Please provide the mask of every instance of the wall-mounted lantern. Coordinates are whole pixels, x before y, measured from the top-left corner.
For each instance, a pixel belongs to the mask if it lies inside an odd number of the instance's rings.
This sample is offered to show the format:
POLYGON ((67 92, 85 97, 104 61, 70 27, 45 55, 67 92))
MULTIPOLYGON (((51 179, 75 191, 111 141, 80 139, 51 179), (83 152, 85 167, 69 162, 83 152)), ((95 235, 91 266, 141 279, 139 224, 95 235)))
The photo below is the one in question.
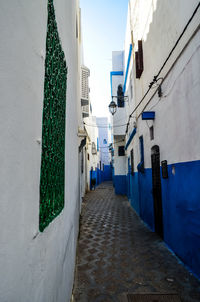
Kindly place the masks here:
MULTIPOLYGON (((116 113, 117 109, 117 107, 121 107, 123 106, 119 106, 115 103, 113 99, 116 98, 117 98, 118 101, 119 97, 120 96, 112 96, 112 100, 109 105, 108 108, 109 106, 109 110, 112 115, 114 115, 116 113)), ((128 101, 128 96, 123 96, 122 98, 121 96, 121 102, 123 97, 123 102, 128 101)))
POLYGON ((108 107, 109 107, 109 110, 112 115, 114 115, 116 113, 117 107, 116 103, 112 100, 108 107))

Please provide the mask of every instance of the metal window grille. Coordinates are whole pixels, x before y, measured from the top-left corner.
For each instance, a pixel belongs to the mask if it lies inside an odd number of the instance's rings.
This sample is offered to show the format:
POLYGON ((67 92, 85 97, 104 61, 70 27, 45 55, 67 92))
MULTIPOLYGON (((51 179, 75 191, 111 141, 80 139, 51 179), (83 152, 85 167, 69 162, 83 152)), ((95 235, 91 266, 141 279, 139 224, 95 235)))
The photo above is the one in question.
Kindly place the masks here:
POLYGON ((53 0, 48 0, 48 21, 47 26, 46 49, 45 69, 44 92, 43 114, 42 133, 42 152, 41 165, 40 188, 40 203, 39 226, 40 231, 43 231, 48 225, 62 210, 64 206, 64 195, 65 173, 65 125, 66 103, 67 75, 67 68, 64 54, 59 37, 55 15, 53 0))

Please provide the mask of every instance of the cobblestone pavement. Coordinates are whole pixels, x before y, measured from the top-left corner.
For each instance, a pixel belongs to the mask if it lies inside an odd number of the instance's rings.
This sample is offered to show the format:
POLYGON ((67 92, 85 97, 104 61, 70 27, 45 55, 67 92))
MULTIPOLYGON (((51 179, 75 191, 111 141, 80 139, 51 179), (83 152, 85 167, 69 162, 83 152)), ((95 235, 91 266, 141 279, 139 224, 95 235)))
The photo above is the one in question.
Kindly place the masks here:
POLYGON ((80 224, 80 233, 78 245, 76 273, 73 296, 73 301, 78 302, 118 302, 122 293, 179 293, 182 302, 189 302, 200 301, 200 282, 190 273, 186 270, 178 260, 167 248, 161 239, 144 225, 130 206, 126 196, 115 196, 111 182, 107 182, 102 184, 94 191, 87 194, 84 200, 80 224))

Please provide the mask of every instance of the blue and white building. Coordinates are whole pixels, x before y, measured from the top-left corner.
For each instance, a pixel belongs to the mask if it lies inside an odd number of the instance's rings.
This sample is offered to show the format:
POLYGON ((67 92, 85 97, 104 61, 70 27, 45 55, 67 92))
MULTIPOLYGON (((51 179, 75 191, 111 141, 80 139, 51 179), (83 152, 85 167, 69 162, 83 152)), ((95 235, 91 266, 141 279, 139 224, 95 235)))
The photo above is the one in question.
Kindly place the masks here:
POLYGON ((110 181, 112 178, 111 156, 109 150, 109 145, 111 141, 111 128, 107 117, 97 117, 96 120, 97 125, 98 129, 98 137, 97 148, 99 151, 100 156, 99 167, 100 171, 103 171, 103 176, 102 181, 110 181))
POLYGON ((199 184, 200 170, 200 124, 199 120, 200 104, 199 100, 200 90, 200 29, 199 25, 200 15, 200 5, 198 0, 189 1, 185 0, 170 1, 130 0, 127 21, 127 27, 124 52, 113 52, 113 68, 111 74, 111 96, 116 96, 118 86, 122 84, 125 97, 123 107, 119 107, 113 118, 114 154, 114 167, 115 171, 114 182, 116 193, 127 195, 133 208, 149 227, 160 235, 167 244, 196 275, 200 276, 200 188, 199 184), (116 143, 121 140, 125 142, 116 143))

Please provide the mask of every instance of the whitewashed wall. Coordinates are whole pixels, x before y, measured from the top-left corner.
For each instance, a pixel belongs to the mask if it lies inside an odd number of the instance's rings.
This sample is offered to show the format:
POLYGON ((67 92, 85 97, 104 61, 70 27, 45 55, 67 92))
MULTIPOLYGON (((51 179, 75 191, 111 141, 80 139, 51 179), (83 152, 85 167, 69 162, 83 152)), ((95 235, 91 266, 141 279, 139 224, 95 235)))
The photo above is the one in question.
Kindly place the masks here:
POLYGON ((0 148, 1 161, 0 184, 1 197, 0 210, 1 247, 0 258, 0 302, 7 302, 65 302, 70 300, 72 290, 77 236, 78 230, 79 206, 78 156, 77 119, 77 92, 79 88, 78 77, 77 45, 75 28, 76 20, 76 2, 71 0, 55 0, 54 2, 59 34, 65 54, 68 68, 66 129, 66 165, 65 206, 62 212, 41 234, 38 230, 39 226, 39 189, 40 179, 41 145, 37 141, 41 139, 42 121, 45 51, 47 23, 47 1, 33 1, 27 0, 13 1, 1 1, 0 10, 1 43, 0 48, 1 105, 0 116, 0 137, 1 141, 0 148))
POLYGON ((115 136, 114 143, 114 163, 115 175, 126 175, 126 156, 118 156, 118 147, 120 146, 124 146, 123 137, 121 136, 115 136))
POLYGON ((87 145, 87 190, 90 190, 90 173, 92 166, 94 171, 97 166, 98 166, 100 159, 100 155, 98 151, 96 154, 92 154, 92 142, 94 142, 97 149, 97 147, 98 129, 96 121, 96 117, 92 116, 90 116, 84 119, 85 125, 86 130, 88 134, 87 145), (89 161, 88 158, 88 154, 89 156, 89 161))
MULTIPOLYGON (((146 109, 148 112, 152 107, 156 114, 155 121, 142 121, 140 116, 138 120, 138 129, 137 134, 138 136, 142 135, 144 136, 145 152, 145 167, 148 168, 151 166, 150 149, 155 145, 160 145, 161 160, 167 159, 169 163, 185 162, 190 161, 199 160, 200 140, 198 140, 200 128, 198 114, 200 110, 199 101, 200 86, 199 73, 200 64, 199 60, 200 52, 200 32, 198 32, 192 40, 162 85, 163 97, 161 98, 156 94, 146 109), (150 140, 149 126, 154 126, 154 140, 150 140)), ((137 135, 133 140, 133 147, 136 143, 138 151, 139 150, 137 135)))
MULTIPOLYGON (((131 148, 134 148, 134 153, 138 163, 140 161, 139 146, 139 136, 143 135, 144 139, 145 161, 145 168, 151 167, 151 158, 150 154, 151 147, 157 144, 160 146, 161 160, 167 159, 169 163, 191 161, 199 159, 200 140, 198 139, 199 127, 197 112, 199 112, 198 97, 200 90, 198 71, 199 69, 199 31, 195 34, 199 23, 200 13, 199 10, 184 34, 173 54, 160 76, 165 78, 162 85, 163 97, 159 98, 157 94, 153 96, 155 89, 152 89, 134 115, 137 119, 137 133, 128 149, 127 154, 129 154, 131 148), (150 122, 142 121, 140 114, 151 97, 153 98, 144 110, 156 112, 155 122, 150 122), (154 125, 154 140, 150 140, 149 126, 154 125), (168 71, 169 75, 165 77, 168 71)), ((131 14, 131 25, 127 26, 128 30, 132 26, 135 47, 134 51, 137 51, 137 41, 143 39, 144 70, 140 79, 135 79, 135 63, 133 55, 133 68, 129 70, 129 75, 127 83, 130 83, 130 78, 133 77, 133 101, 127 113, 127 117, 139 102, 146 91, 150 82, 151 82, 164 62, 193 12, 199 1, 134 1, 130 0, 131 14)), ((127 53, 130 43, 130 35, 126 34, 125 53, 127 53)), ((128 84, 126 93, 130 95, 130 84, 128 84)), ((129 133, 130 133, 133 126, 129 126, 129 133)))

